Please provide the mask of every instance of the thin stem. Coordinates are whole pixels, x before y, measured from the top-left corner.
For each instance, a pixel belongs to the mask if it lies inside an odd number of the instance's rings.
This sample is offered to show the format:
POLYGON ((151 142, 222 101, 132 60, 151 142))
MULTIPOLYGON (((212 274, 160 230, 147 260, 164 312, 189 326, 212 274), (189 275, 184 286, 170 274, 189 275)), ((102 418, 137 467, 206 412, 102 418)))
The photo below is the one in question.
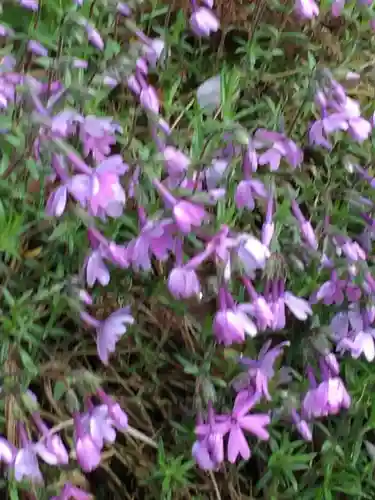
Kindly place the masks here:
MULTIPOLYGON (((146 444, 155 449, 158 449, 158 444, 152 439, 140 431, 128 425, 127 430, 123 431, 124 435, 128 435, 139 441, 141 441, 146 444)), ((72 418, 60 423, 53 427, 44 435, 40 438, 37 444, 43 443, 45 440, 53 435, 58 433, 63 430, 73 427, 74 423, 74 419, 72 418)))

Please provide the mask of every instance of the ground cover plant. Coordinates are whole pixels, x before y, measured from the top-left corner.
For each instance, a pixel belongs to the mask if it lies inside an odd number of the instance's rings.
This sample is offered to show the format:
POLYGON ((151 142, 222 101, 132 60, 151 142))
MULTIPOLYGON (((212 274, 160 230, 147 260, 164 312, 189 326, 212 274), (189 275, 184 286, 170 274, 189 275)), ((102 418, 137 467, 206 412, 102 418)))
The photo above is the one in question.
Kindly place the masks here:
POLYGON ((325 499, 374 498, 375 412, 374 397, 375 320, 372 242, 374 238, 374 11, 371 2, 297 0, 293 2, 259 1, 240 4, 227 12, 242 12, 238 24, 209 0, 186 2, 180 8, 160 2, 18 0, 1 2, 0 49, 0 209, 1 433, 2 493, 10 498, 103 499, 325 499))

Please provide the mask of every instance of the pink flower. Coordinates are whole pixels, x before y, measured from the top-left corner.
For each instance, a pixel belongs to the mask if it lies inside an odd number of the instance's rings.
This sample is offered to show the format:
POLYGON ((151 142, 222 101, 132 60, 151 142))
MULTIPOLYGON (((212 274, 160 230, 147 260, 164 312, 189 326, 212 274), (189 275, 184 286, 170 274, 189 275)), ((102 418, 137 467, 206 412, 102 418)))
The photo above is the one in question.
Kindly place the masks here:
POLYGON ((295 3, 295 10, 298 16, 302 18, 309 19, 311 19, 318 16, 319 14, 319 8, 315 1, 316 0, 296 0, 295 3))
POLYGON ((101 459, 101 454, 100 449, 95 442, 89 432, 89 429, 85 428, 85 421, 83 416, 79 414, 74 415, 75 433, 74 439, 75 443, 75 449, 78 463, 82 468, 84 472, 90 472, 94 470, 99 466, 101 459))
POLYGON ((93 170, 91 175, 87 174, 78 174, 72 177, 68 184, 69 191, 72 195, 84 208, 88 207, 91 214, 105 219, 106 215, 113 217, 119 217, 122 213, 126 198, 125 192, 120 182, 119 176, 126 172, 128 167, 124 164, 120 155, 108 156, 97 168, 93 170))
POLYGON ((249 432, 257 437, 258 439, 265 440, 269 440, 269 434, 265 427, 270 424, 270 416, 266 414, 257 414, 251 415, 248 413, 259 400, 259 396, 255 396, 244 405, 241 400, 236 400, 230 417, 226 417, 230 426, 227 449, 228 458, 229 462, 234 463, 239 455, 245 460, 247 460, 251 457, 251 452, 247 441, 244 432, 245 431, 249 432))

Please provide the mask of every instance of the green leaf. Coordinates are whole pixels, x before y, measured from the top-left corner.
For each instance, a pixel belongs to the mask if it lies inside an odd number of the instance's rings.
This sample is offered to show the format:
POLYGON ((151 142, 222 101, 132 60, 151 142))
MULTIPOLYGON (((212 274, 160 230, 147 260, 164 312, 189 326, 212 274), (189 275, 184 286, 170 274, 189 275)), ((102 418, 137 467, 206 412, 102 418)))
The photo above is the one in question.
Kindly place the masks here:
POLYGON ((27 351, 21 349, 20 354, 21 360, 23 364, 24 367, 29 374, 33 376, 38 375, 39 371, 30 355, 29 355, 27 351))
POLYGON ((55 401, 59 401, 64 395, 67 389, 66 384, 62 381, 57 381, 54 386, 53 393, 53 397, 55 401))

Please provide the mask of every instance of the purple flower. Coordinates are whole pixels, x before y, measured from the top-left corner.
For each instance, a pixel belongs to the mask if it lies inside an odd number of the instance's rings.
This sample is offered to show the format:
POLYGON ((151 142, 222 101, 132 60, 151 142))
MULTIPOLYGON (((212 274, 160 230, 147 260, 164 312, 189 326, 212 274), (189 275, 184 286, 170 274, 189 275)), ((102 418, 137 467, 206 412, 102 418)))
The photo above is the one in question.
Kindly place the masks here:
POLYGON ((251 299, 251 304, 245 304, 247 303, 241 305, 241 310, 249 314, 256 319, 258 328, 263 331, 268 327, 272 325, 274 320, 272 311, 269 304, 267 302, 264 297, 259 295, 256 291, 251 282, 247 277, 242 277, 242 280, 249 295, 251 299))
POLYGON ((358 103, 347 96, 342 86, 333 80, 331 80, 329 86, 323 90, 319 90, 316 96, 316 100, 322 109, 323 118, 314 123, 311 128, 309 133, 310 141, 317 144, 330 149, 332 146, 328 139, 329 135, 339 130, 348 131, 352 138, 360 142, 364 141, 370 135, 372 127, 371 123, 367 120, 361 117, 360 107, 358 103))
POLYGON ((163 55, 165 58, 165 44, 164 40, 160 38, 155 39, 151 40, 150 44, 144 45, 143 50, 144 56, 147 61, 151 67, 155 68, 158 62, 163 55))
POLYGON ((266 217, 264 223, 262 227, 262 236, 261 240, 263 245, 269 247, 273 237, 275 228, 275 225, 273 221, 273 195, 268 196, 267 204, 266 217))
POLYGON ((312 441, 312 434, 311 427, 306 420, 301 419, 300 415, 293 408, 292 413, 292 418, 295 425, 298 431, 302 437, 305 441, 312 441))
POLYGON ((257 360, 250 359, 242 356, 239 360, 240 364, 247 368, 246 377, 240 376, 234 383, 234 387, 237 392, 245 390, 254 389, 256 394, 263 396, 270 401, 271 399, 268 388, 268 383, 274 376, 274 369, 273 367, 276 360, 283 352, 283 348, 290 345, 288 341, 283 342, 271 349, 269 349, 272 341, 267 341, 263 346, 258 356, 257 360))
POLYGON ((367 120, 361 117, 353 117, 348 120, 348 131, 352 138, 361 143, 368 138, 371 132, 372 128, 371 123, 367 120))
POLYGON ((193 443, 192 449, 192 455, 197 465, 203 470, 216 470, 219 464, 212 457, 212 452, 208 445, 207 440, 198 440, 193 443))
POLYGON ((283 280, 274 280, 271 282, 267 282, 266 286, 265 295, 269 304, 273 316, 273 320, 271 326, 274 331, 281 330, 286 326, 285 303, 283 298, 284 290, 284 284, 283 280))
POLYGON ((91 409, 91 410, 84 418, 87 424, 91 438, 100 451, 103 449, 104 443, 113 444, 116 438, 116 432, 113 427, 113 423, 108 413, 108 409, 107 405, 100 405, 91 409))
POLYGON ((334 304, 341 305, 344 300, 344 292, 346 285, 346 280, 341 280, 339 279, 336 271, 332 271, 330 280, 327 281, 319 288, 314 297, 318 301, 322 300, 325 305, 330 305, 334 304))
POLYGON ((360 288, 344 279, 339 279, 336 271, 334 270, 331 274, 331 278, 322 285, 312 297, 312 302, 318 301, 322 300, 325 305, 330 305, 334 304, 341 305, 345 298, 345 293, 349 302, 357 302, 360 298, 362 293, 360 288))
POLYGON ((86 290, 82 289, 77 289, 79 290, 76 290, 79 300, 85 304, 86 305, 91 305, 93 304, 93 300, 91 296, 86 290))
POLYGON ((51 129, 52 133, 65 138, 74 134, 76 126, 76 124, 83 122, 83 117, 73 110, 66 109, 52 117, 51 122, 51 129))
POLYGON ((295 10, 298 16, 302 18, 309 19, 311 19, 318 16, 319 14, 319 8, 315 1, 316 0, 296 0, 295 3, 295 10))
POLYGON ((121 431, 125 431, 128 427, 128 417, 127 415, 116 401, 102 390, 98 388, 97 394, 103 403, 107 408, 108 416, 111 420, 113 426, 117 429, 121 431))
POLYGON ((309 420, 313 417, 319 417, 327 415, 324 405, 324 401, 321 395, 318 390, 317 382, 310 367, 308 369, 308 374, 310 386, 309 390, 306 393, 302 403, 303 416, 309 420))
MULTIPOLYGON (((142 86, 138 78, 134 75, 130 75, 127 79, 126 82, 129 89, 132 92, 137 96, 139 97, 141 93, 142 87, 142 86)), ((115 81, 115 85, 113 85, 113 86, 117 85, 118 81, 115 81)))
POLYGON ((42 436, 42 440, 35 444, 34 448, 37 454, 49 465, 64 465, 68 464, 69 460, 68 452, 61 438, 58 434, 50 434, 50 430, 46 424, 43 421, 38 413, 33 413, 33 419, 42 436))
POLYGON ((34 54, 38 56, 42 56, 47 57, 48 55, 48 51, 43 45, 38 42, 34 40, 30 40, 27 45, 28 50, 34 54))
POLYGON ((85 417, 77 413, 74 416, 74 425, 75 423, 74 435, 75 449, 78 462, 84 472, 91 472, 99 466, 101 459, 101 453, 99 447, 98 447, 90 434, 89 430, 86 425, 85 417))
POLYGON ((4 462, 8 465, 12 464, 16 456, 17 452, 18 451, 16 447, 9 442, 5 438, 1 437, 0 438, 0 462, 4 462))
POLYGON ((102 51, 104 48, 104 42, 100 34, 96 28, 91 24, 88 21, 84 20, 83 25, 86 31, 88 38, 88 39, 92 44, 95 47, 102 51))
POLYGON ((285 158, 292 168, 296 168, 301 164, 303 157, 303 153, 293 141, 281 133, 270 131, 263 129, 259 129, 255 132, 253 144, 256 150, 261 149, 266 149, 266 151, 261 154, 258 159, 258 165, 269 165, 272 172, 278 170, 282 158, 285 158))
POLYGON ((350 351, 353 358, 357 359, 363 354, 368 361, 373 361, 375 358, 375 329, 370 327, 371 318, 367 311, 361 312, 358 306, 354 306, 346 313, 342 312, 335 315, 331 322, 330 326, 335 340, 337 344, 337 351, 341 352, 350 351))
POLYGON ((253 236, 249 234, 244 233, 239 236, 239 245, 237 250, 237 254, 240 261, 243 266, 246 273, 251 277, 256 269, 264 269, 268 258, 270 256, 270 252, 268 248, 263 243, 253 236))
POLYGON ((168 287, 171 294, 177 299, 185 298, 186 299, 194 296, 198 296, 201 289, 198 277, 194 269, 190 269, 182 267, 175 267, 171 272, 168 278, 168 287))
POLYGON ((100 246, 97 250, 92 251, 86 262, 86 279, 89 287, 95 286, 94 285, 97 280, 102 286, 107 286, 110 280, 110 274, 108 269, 103 259, 104 253, 103 249, 100 246))
POLYGON ((35 447, 28 438, 26 432, 24 425, 20 423, 19 426, 19 434, 22 447, 17 451, 13 462, 14 476, 16 481, 19 482, 24 479, 28 479, 32 482, 39 484, 43 483, 43 477, 39 467, 35 447))
POLYGON ((14 35, 14 31, 10 28, 4 25, 5 24, 0 24, 0 36, 12 36, 14 35))
POLYGON ((200 7, 194 11, 190 18, 190 25, 193 32, 198 36, 209 36, 213 32, 218 31, 220 27, 220 23, 214 14, 211 9, 204 7, 200 7))
POLYGON ((87 61, 82 59, 74 58, 72 61, 72 67, 76 69, 87 69, 88 67, 88 63, 87 61))
POLYGON ((228 431, 229 427, 227 422, 219 422, 210 404, 208 411, 208 417, 206 423, 199 419, 195 428, 195 432, 198 439, 194 444, 192 450, 192 454, 199 467, 204 470, 215 470, 224 461, 224 436, 228 431))
POLYGON ((98 355, 103 364, 107 365, 109 361, 109 354, 115 351, 116 344, 121 337, 127 332, 127 325, 131 325, 134 323, 134 319, 130 313, 130 306, 119 309, 113 313, 105 320, 100 322, 97 331, 97 345, 98 355))
POLYGON ((160 103, 155 89, 151 85, 147 85, 147 86, 141 89, 140 96, 140 102, 142 106, 145 110, 150 111, 156 115, 160 114, 159 113, 160 107, 160 103))
POLYGON ((313 417, 317 418, 329 415, 335 415, 343 408, 349 408, 351 402, 351 398, 347 392, 344 384, 340 377, 335 373, 331 377, 332 371, 325 361, 322 359, 320 360, 321 372, 324 380, 318 385, 310 367, 308 370, 308 375, 310 383, 310 388, 306 394, 302 404, 303 412, 304 416, 309 420, 313 417))
POLYGON ((145 222, 138 237, 130 241, 127 248, 128 258, 135 270, 141 269, 146 271, 151 269, 151 255, 153 255, 159 260, 163 261, 167 259, 170 251, 174 250, 175 242, 174 234, 178 231, 172 219, 163 219, 159 221, 152 221, 150 220, 145 222))
POLYGON ((340 16, 345 6, 346 0, 334 0, 332 3, 331 7, 331 11, 333 16, 336 17, 340 16))
POLYGON ((171 146, 168 146, 164 149, 163 154, 168 173, 171 177, 175 177, 180 178, 187 170, 190 164, 190 159, 183 153, 177 149, 171 146))
POLYGON ((255 205, 254 195, 261 198, 267 198, 267 193, 266 189, 264 185, 261 181, 249 179, 250 180, 244 180, 239 183, 236 190, 235 197, 235 203, 239 209, 243 208, 247 208, 254 211, 255 205))
POLYGON ((216 337, 217 341, 226 345, 230 345, 233 343, 240 343, 244 342, 246 334, 254 337, 257 333, 257 328, 251 319, 242 311, 240 307, 236 307, 231 297, 223 287, 219 292, 220 309, 215 315, 213 323, 213 331, 216 337))
POLYGON ((337 246, 337 252, 339 256, 342 252, 348 260, 353 262, 357 262, 359 260, 366 260, 366 253, 358 243, 349 239, 349 238, 339 236, 335 236, 333 241, 337 246))
POLYGON ((351 403, 351 399, 341 378, 337 377, 334 377, 322 382, 318 388, 320 395, 322 401, 324 401, 326 409, 326 413, 332 415, 336 415, 342 408, 347 409, 349 408, 351 403))
POLYGON ((16 481, 19 482, 24 479, 28 479, 32 482, 37 483, 43 483, 43 477, 41 472, 39 466, 35 450, 30 446, 20 449, 17 453, 13 464, 14 470, 14 476, 16 481))
POLYGON ((224 177, 227 170, 229 164, 227 160, 221 159, 217 159, 212 162, 210 166, 203 171, 202 176, 207 185, 207 189, 212 189, 216 188, 224 177))
POLYGON ((271 308, 273 315, 272 328, 276 330, 285 328, 285 306, 287 306, 290 311, 295 317, 301 321, 305 321, 312 313, 311 307, 308 301, 302 298, 296 296, 290 292, 284 292, 284 283, 282 279, 277 282, 276 280, 272 285, 271 308))
POLYGON ((115 132, 122 132, 122 128, 111 120, 113 119, 109 117, 97 117, 89 114, 81 123, 80 128, 80 138, 83 144, 84 155, 88 156, 91 152, 94 159, 98 162, 105 160, 108 155, 110 155, 112 144, 113 146, 116 142, 115 132))
POLYGON ((77 487, 72 485, 71 483, 67 483, 63 488, 58 496, 55 496, 50 499, 53 500, 91 500, 92 496, 88 493, 81 489, 77 487))
POLYGON ((245 436, 244 431, 249 432, 257 437, 258 439, 265 440, 269 440, 269 434, 265 427, 270 424, 270 416, 266 414, 255 414, 251 415, 248 413, 259 400, 259 396, 255 396, 252 400, 244 404, 239 399, 234 405, 231 415, 225 420, 230 425, 227 449, 227 453, 229 462, 234 463, 239 455, 245 460, 249 459, 251 454, 249 446, 245 436))
POLYGON ((285 303, 288 308, 296 318, 302 321, 307 320, 308 316, 312 315, 312 310, 307 300, 296 296, 290 292, 284 292, 283 298, 285 303))
POLYGON ((18 0, 19 5, 28 9, 34 11, 38 10, 39 5, 38 0, 18 0))
POLYGON ((68 191, 66 185, 61 185, 51 193, 47 201, 46 207, 46 211, 47 215, 51 216, 60 217, 64 213, 67 203, 68 191))
POLYGON ((185 233, 189 233, 192 231, 192 227, 199 227, 206 220, 208 215, 204 208, 194 203, 184 200, 180 200, 182 201, 177 201, 173 208, 173 215, 177 225, 181 232, 185 233))
POLYGON ((117 5, 117 11, 121 14, 127 17, 131 15, 132 13, 131 9, 127 4, 122 2, 118 2, 117 5))
POLYGON ((320 120, 317 120, 311 127, 309 131, 309 139, 311 144, 316 144, 324 147, 331 150, 332 144, 328 141, 328 136, 334 132, 340 130, 347 130, 348 127, 347 122, 343 116, 335 112, 333 115, 327 116, 320 120))
POLYGON ((302 234, 306 241, 313 250, 318 250, 318 242, 311 224, 308 220, 306 220, 299 206, 295 200, 292 200, 291 205, 293 213, 299 224, 300 229, 302 234))
POLYGON ((253 337, 257 334, 257 329, 255 325, 247 315, 238 308, 229 308, 231 309, 219 310, 215 315, 213 325, 213 330, 218 342, 227 346, 236 343, 240 343, 244 342, 246 334, 253 337))
POLYGON ((252 172, 256 172, 258 168, 258 158, 257 153, 252 142, 253 141, 249 141, 249 144, 244 155, 243 162, 243 170, 244 172, 249 174, 252 172))

